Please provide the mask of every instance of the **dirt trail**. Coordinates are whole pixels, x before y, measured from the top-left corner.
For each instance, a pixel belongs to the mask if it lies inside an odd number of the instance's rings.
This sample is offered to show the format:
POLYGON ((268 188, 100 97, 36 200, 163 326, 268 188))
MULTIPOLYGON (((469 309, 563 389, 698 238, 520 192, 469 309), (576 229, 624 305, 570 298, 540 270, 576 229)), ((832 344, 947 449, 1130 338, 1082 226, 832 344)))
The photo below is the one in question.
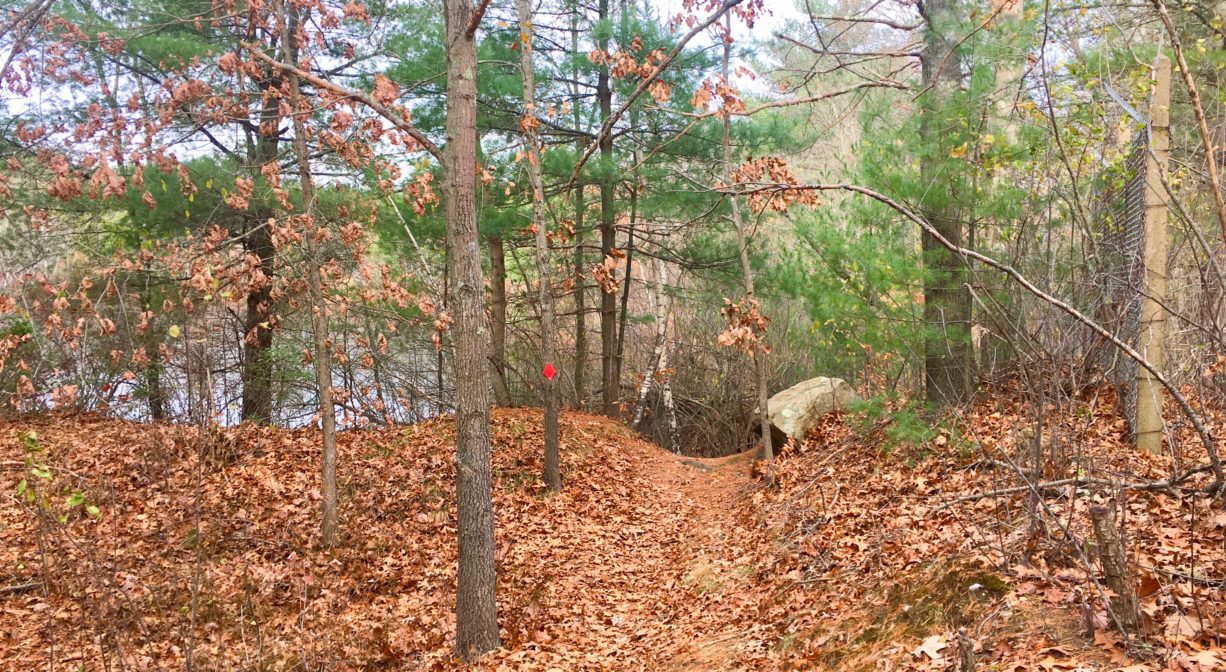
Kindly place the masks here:
POLYGON ((519 617, 515 607, 505 612, 504 628, 513 635, 503 641, 516 651, 505 659, 514 665, 558 665, 565 669, 711 671, 742 669, 735 663, 765 649, 767 636, 754 633, 758 625, 739 621, 755 594, 751 549, 759 540, 761 530, 743 521, 754 486, 750 452, 714 460, 678 456, 632 436, 624 427, 601 417, 573 415, 573 439, 590 438, 592 447, 564 453, 564 458, 615 467, 615 477, 573 471, 562 492, 552 498, 531 499, 533 509, 517 519, 549 521, 547 550, 508 536, 511 548, 502 565, 504 573, 544 587, 538 622, 525 622, 523 642, 516 637, 519 617))
POLYGON ((681 534, 673 558, 679 589, 690 593, 689 598, 664 629, 667 639, 661 646, 660 669, 681 670, 739 670, 735 663, 739 647, 761 645, 752 637, 753 629, 729 620, 733 613, 725 604, 748 590, 750 566, 738 563, 740 544, 745 532, 740 519, 751 493, 753 456, 751 452, 715 459, 697 459, 661 452, 644 459, 647 476, 673 498, 680 511, 681 534))

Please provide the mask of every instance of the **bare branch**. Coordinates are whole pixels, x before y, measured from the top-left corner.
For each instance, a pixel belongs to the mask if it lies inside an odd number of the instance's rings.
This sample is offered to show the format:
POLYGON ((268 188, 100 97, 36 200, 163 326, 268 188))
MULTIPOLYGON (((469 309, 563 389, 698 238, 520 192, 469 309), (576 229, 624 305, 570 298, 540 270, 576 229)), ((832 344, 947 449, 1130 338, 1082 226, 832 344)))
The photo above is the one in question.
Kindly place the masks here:
POLYGON ((878 17, 825 16, 819 15, 810 15, 810 19, 820 21, 855 23, 866 23, 886 26, 898 30, 909 31, 918 29, 922 24, 904 24, 886 18, 878 17))
POLYGON ((830 50, 823 47, 815 47, 780 33, 775 33, 775 37, 791 44, 821 56, 841 56, 871 58, 890 57, 912 57, 917 58, 921 56, 921 51, 887 51, 855 52, 830 50))
POLYGON ((710 16, 698 23, 678 41, 674 47, 646 78, 642 78, 634 90, 619 107, 603 123, 600 130, 585 149, 579 158, 569 179, 562 189, 568 189, 577 182, 584 166, 599 147, 602 140, 612 132, 613 127, 654 81, 658 79, 680 54, 686 45, 697 35, 712 25, 731 9, 739 4, 744 0, 725 0, 710 16))
MULTIPOLYGON (((768 109, 815 103, 863 90, 878 88, 886 88, 902 90, 911 89, 908 85, 892 80, 881 80, 877 81, 867 82, 841 89, 803 98, 781 100, 763 104, 740 111, 730 111, 728 116, 740 116, 747 117, 768 109)), ((699 119, 703 119, 721 114, 721 109, 700 114, 687 113, 681 112, 683 116, 699 119)))
POLYGON ((471 38, 475 33, 492 0, 482 0, 471 16, 469 23, 466 29, 466 35, 471 38))
POLYGON ((376 101, 365 93, 338 85, 295 66, 281 62, 265 54, 258 46, 245 42, 240 42, 241 46, 246 49, 255 57, 271 66, 291 73, 319 88, 328 90, 340 96, 360 102, 389 121, 399 129, 409 134, 423 149, 438 160, 442 158, 441 150, 418 129, 411 124, 405 117, 392 108, 376 101))
POLYGON ((1214 475, 1214 482, 1205 490, 1211 494, 1218 494, 1226 482, 1216 445, 1199 415, 1178 388, 1139 352, 1105 328, 1069 304, 1045 292, 1011 266, 980 253, 954 244, 946 238, 924 218, 916 214, 901 203, 879 192, 857 185, 845 183, 797 185, 773 184, 734 185, 718 190, 724 193, 739 195, 801 190, 820 191, 846 191, 860 194, 884 204, 918 225, 942 246, 966 260, 973 260, 1002 272, 1033 295, 1068 315, 1105 339, 1147 371, 1167 390, 1196 430, 1210 460, 1210 469, 1214 475))

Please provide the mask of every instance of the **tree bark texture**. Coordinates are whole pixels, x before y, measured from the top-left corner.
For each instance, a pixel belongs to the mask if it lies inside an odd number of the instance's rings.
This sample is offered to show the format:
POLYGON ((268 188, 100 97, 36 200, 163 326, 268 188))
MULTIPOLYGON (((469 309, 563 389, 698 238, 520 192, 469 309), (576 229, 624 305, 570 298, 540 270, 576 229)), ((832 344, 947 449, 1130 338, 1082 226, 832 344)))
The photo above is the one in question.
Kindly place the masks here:
POLYGON ((456 477, 458 557, 456 613, 456 650, 460 656, 470 661, 500 645, 497 617, 494 521, 491 487, 489 336, 487 332, 480 248, 475 206, 476 172, 476 44, 470 26, 475 11, 471 0, 444 0, 446 61, 446 141, 443 164, 443 196, 451 285, 450 309, 454 312, 453 344, 456 392, 456 477))
POLYGON ((1089 511, 1098 547, 1098 553, 1107 585, 1114 594, 1109 601, 1111 615, 1118 628, 1126 634, 1136 634, 1140 623, 1139 602, 1135 582, 1129 569, 1125 550, 1116 525, 1114 507, 1097 505, 1091 507, 1089 511))
MULTIPOLYGON (((612 418, 618 416, 619 386, 616 357, 617 339, 617 297, 615 293, 602 290, 600 312, 602 375, 602 412, 612 418)), ((601 136, 599 147, 603 166, 603 174, 600 181, 601 216, 600 225, 602 260, 611 257, 616 246, 615 211, 615 187, 613 141, 611 133, 601 136)), ((599 73, 597 85, 597 97, 601 120, 608 120, 612 114, 612 92, 608 64, 603 64, 599 73)), ((609 17, 609 0, 599 0, 599 16, 602 22, 609 17)), ((608 38, 602 38, 597 45, 602 50, 608 50, 608 38)))
POLYGON ((492 337, 491 341, 492 347, 491 362, 494 394, 497 405, 504 407, 511 407, 511 398, 506 379, 506 325, 507 316, 506 267, 504 240, 499 236, 488 236, 487 241, 491 273, 491 304, 490 309, 492 337))

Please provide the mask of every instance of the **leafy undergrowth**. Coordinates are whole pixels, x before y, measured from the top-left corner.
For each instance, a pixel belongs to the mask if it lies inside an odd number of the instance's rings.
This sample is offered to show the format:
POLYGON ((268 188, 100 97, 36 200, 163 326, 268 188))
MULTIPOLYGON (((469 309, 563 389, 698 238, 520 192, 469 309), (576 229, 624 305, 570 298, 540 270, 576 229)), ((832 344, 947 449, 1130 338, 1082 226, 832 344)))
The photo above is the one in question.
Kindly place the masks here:
MULTIPOLYGON (((1080 557, 1094 557, 1084 518, 1093 490, 1052 489, 1043 500, 1047 525, 1032 526, 1024 493, 941 506, 959 497, 1016 485, 1016 476, 1000 463, 1017 455, 1014 435, 1023 422, 1016 402, 988 398, 967 418, 982 450, 957 449, 960 440, 941 438, 929 456, 901 449, 883 456, 873 435, 856 435, 843 418, 832 418, 777 462, 778 489, 763 489, 748 455, 712 460, 678 458, 631 436, 622 426, 597 416, 562 414, 564 492, 547 497, 539 483, 540 412, 504 409, 495 413, 495 502, 498 525, 499 604, 504 648, 482 660, 481 669, 602 670, 951 669, 958 657, 958 629, 974 644, 981 669, 1216 669, 1224 601, 1215 579, 1226 575, 1222 512, 1195 498, 1132 491, 1122 502, 1152 629, 1145 639, 1126 643, 1106 625, 1100 593, 1080 557)), ((346 432, 340 436, 343 545, 331 553, 317 549, 318 453, 315 433, 244 427, 201 438, 189 427, 135 425, 89 415, 12 419, 0 426, 0 591, 0 668, 16 669, 180 669, 191 654, 195 669, 462 669, 450 656, 454 584, 453 425, 446 419, 403 428, 346 432), (38 517, 17 489, 23 478, 50 502, 47 514, 38 517)), ((1163 460, 1137 456, 1121 442, 1118 423, 1107 415, 1068 418, 1076 446, 1066 465, 1049 464, 1048 480, 1070 472, 1096 478, 1160 476, 1163 460)))

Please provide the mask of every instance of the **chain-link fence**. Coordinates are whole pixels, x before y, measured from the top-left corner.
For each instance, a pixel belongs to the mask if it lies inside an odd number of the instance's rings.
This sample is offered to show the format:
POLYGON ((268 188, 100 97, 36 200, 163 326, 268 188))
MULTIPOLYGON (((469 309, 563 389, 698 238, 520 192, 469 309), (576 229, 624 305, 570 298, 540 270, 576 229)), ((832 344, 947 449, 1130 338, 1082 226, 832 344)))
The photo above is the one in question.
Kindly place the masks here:
MULTIPOLYGON (((1135 347, 1140 333, 1141 302, 1145 273, 1143 254, 1149 143, 1149 134, 1144 129, 1133 139, 1122 167, 1110 170, 1105 175, 1094 200, 1093 214, 1097 237, 1096 247, 1097 273, 1101 294, 1096 310, 1098 321, 1125 342, 1135 347)), ((1137 404, 1137 363, 1130 358, 1120 356, 1118 350, 1110 348, 1102 352, 1103 365, 1117 392, 1119 411, 1127 420, 1130 434, 1135 431, 1137 404)))

